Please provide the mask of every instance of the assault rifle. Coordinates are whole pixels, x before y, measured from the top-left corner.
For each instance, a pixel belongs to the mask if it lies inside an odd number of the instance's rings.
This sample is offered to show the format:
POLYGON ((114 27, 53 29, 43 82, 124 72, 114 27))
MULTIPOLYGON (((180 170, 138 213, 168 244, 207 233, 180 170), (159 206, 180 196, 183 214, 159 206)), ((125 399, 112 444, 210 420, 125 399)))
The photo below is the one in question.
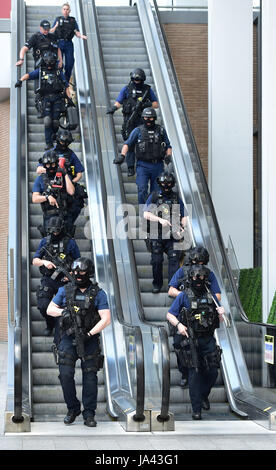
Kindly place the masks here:
POLYGON ((128 119, 123 123, 122 130, 122 136, 124 140, 127 140, 130 134, 133 129, 133 124, 140 115, 143 108, 143 104, 144 104, 146 99, 149 92, 148 88, 140 99, 139 97, 132 113, 128 119))
POLYGON ((200 363, 199 361, 198 350, 198 342, 196 338, 190 321, 188 309, 182 309, 185 311, 181 314, 184 316, 185 314, 185 321, 183 318, 183 324, 185 324, 187 329, 188 337, 183 339, 180 344, 180 347, 183 348, 189 357, 189 367, 194 368, 195 368, 196 372, 198 372, 200 363))
POLYGON ((63 273, 65 277, 67 277, 70 282, 75 283, 75 279, 73 275, 69 272, 68 268, 65 263, 60 257, 51 253, 46 246, 43 246, 42 249, 45 253, 49 259, 56 267, 56 268, 53 274, 52 273, 51 279, 56 280, 56 279, 59 275, 59 274, 63 273))

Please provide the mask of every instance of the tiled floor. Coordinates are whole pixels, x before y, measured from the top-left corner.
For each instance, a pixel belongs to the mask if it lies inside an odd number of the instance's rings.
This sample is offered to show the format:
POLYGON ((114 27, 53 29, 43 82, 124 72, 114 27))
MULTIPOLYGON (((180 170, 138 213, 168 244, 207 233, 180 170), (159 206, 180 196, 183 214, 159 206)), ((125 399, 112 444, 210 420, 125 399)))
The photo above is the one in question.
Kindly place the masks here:
POLYGON ((77 422, 70 426, 66 426, 62 423, 32 423, 30 433, 4 434, 4 415, 6 396, 6 383, 7 343, 0 343, 0 450, 89 450, 93 451, 112 450, 134 450, 138 451, 155 450, 241 450, 276 450, 276 431, 270 431, 251 421, 201 421, 197 422, 191 421, 175 422, 175 432, 126 433, 119 422, 100 422, 96 428, 86 428, 82 422, 77 422))

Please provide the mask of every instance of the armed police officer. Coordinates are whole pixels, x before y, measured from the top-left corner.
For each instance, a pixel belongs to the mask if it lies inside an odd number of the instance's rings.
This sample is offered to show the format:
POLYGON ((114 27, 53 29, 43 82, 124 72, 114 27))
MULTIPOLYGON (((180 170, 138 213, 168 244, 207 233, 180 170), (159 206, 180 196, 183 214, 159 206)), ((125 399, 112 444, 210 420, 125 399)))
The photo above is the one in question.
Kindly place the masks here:
POLYGON ((59 168, 57 154, 52 150, 48 150, 44 154, 40 161, 45 169, 47 171, 37 176, 34 182, 32 193, 32 202, 36 204, 41 204, 43 216, 43 226, 41 229, 44 235, 46 232, 47 223, 52 216, 60 214, 65 221, 65 226, 68 233, 72 233, 73 228, 67 216, 67 212, 68 208, 72 202, 72 197, 75 193, 75 188, 65 168, 59 168))
POLYGON ((51 217, 47 225, 47 236, 43 238, 40 242, 32 262, 34 266, 38 266, 42 277, 37 292, 37 306, 41 314, 44 318, 46 322, 46 328, 44 331, 44 336, 51 336, 55 323, 55 318, 47 315, 47 308, 52 298, 57 292, 59 288, 67 281, 65 273, 63 269, 70 270, 71 265, 74 260, 80 257, 79 249, 74 239, 70 238, 66 233, 62 217, 51 217))
POLYGON ((138 189, 138 205, 144 205, 148 196, 148 185, 150 181, 150 193, 158 189, 157 178, 164 170, 164 160, 167 165, 171 162, 172 149, 166 132, 164 128, 156 123, 157 116, 154 108, 145 108, 142 113, 143 124, 134 129, 122 147, 121 155, 112 162, 118 164, 122 164, 128 151, 129 147, 135 146, 135 153, 137 161, 136 168, 136 182, 138 189))
MULTIPOLYGON (((84 206, 84 201, 87 197, 86 188, 78 183, 82 177, 84 171, 84 167, 77 156, 72 149, 69 148, 70 144, 74 141, 71 131, 64 129, 59 129, 56 135, 56 143, 53 149, 58 158, 65 158, 65 167, 75 188, 75 192, 70 204, 67 208, 67 222, 69 219, 68 225, 72 227, 81 211, 84 206)), ((37 174, 46 173, 46 169, 40 162, 37 167, 37 174)))
POLYGON ((210 408, 209 397, 210 392, 216 381, 221 358, 221 350, 217 344, 214 335, 215 329, 219 327, 219 322, 222 321, 225 311, 223 306, 216 307, 217 301, 215 294, 207 288, 209 274, 209 269, 202 265, 194 265, 189 268, 187 281, 185 285, 185 289, 176 297, 167 314, 167 319, 174 328, 174 343, 175 351, 184 367, 188 368, 189 377, 188 375, 189 391, 192 408, 192 418, 200 421, 202 409, 207 410, 210 408))
POLYGON ((57 56, 55 52, 47 51, 43 54, 40 67, 24 75, 16 82, 15 87, 21 87, 24 80, 34 80, 38 79, 39 83, 38 89, 35 91, 39 96, 37 102, 41 103, 41 116, 44 118, 46 150, 51 148, 59 127, 59 120, 65 109, 65 103, 66 99, 71 99, 71 94, 69 85, 64 76, 62 71, 58 68, 57 61, 57 56))
MULTIPOLYGON (((107 114, 112 114, 122 106, 123 122, 121 133, 124 141, 128 138, 132 130, 143 123, 141 115, 143 110, 148 107, 158 108, 158 102, 155 94, 150 85, 145 83, 146 77, 144 70, 140 68, 137 68, 130 73, 130 81, 128 85, 123 87, 111 109, 107 111, 107 114)), ((133 148, 130 146, 126 155, 126 160, 128 168, 128 176, 133 176, 135 173, 135 153, 133 148)))
POLYGON ((81 257, 72 263, 72 270, 75 277, 75 282, 61 288, 48 307, 47 314, 56 317, 60 317, 60 340, 58 348, 59 377, 68 411, 64 419, 66 425, 72 424, 81 412, 81 405, 76 395, 76 390, 74 378, 76 359, 81 358, 83 385, 82 395, 84 424, 90 427, 95 427, 97 423, 94 418, 97 405, 97 371, 103 367, 103 358, 100 347, 100 332, 111 323, 111 317, 106 294, 95 281, 90 279, 94 276, 94 265, 90 259, 81 257))
POLYGON ((172 191, 175 185, 175 179, 173 173, 163 172, 157 179, 159 190, 151 193, 144 207, 144 218, 151 223, 149 232, 150 236, 149 243, 149 247, 151 254, 151 259, 153 278, 153 282, 152 293, 159 293, 163 284, 163 268, 164 252, 168 257, 168 278, 170 279, 177 270, 179 266, 179 262, 181 251, 179 244, 187 221, 187 212, 182 201, 177 192, 172 191), (152 223, 157 223, 157 229, 154 234, 152 229, 152 223))
MULTIPOLYGON (((180 267, 175 273, 169 281, 169 288, 168 295, 171 297, 177 297, 184 288, 189 269, 190 266, 194 264, 201 264, 206 266, 209 261, 209 254, 206 248, 202 246, 195 246, 189 250, 186 254, 186 258, 187 260, 185 265, 180 267)), ((214 273, 210 269, 209 274, 208 282, 212 291, 216 296, 219 301, 221 300, 221 291, 218 282, 214 273)))
POLYGON ((40 64, 41 58, 44 52, 49 51, 55 52, 58 57, 59 61, 58 66, 62 69, 62 56, 61 51, 58 46, 57 39, 54 34, 50 34, 50 24, 48 20, 42 20, 40 23, 40 30, 34 34, 29 38, 21 49, 19 54, 19 58, 17 62, 16 61, 16 66, 22 66, 24 61, 25 54, 31 49, 33 49, 34 69, 36 69, 40 64))
POLYGON ((87 39, 87 36, 80 33, 78 25, 76 19, 70 15, 70 11, 71 11, 69 3, 65 2, 62 6, 62 15, 56 18, 50 31, 50 32, 55 34, 55 35, 58 40, 58 45, 65 59, 65 77, 69 83, 74 65, 74 46, 72 40, 75 36, 82 39, 87 39))

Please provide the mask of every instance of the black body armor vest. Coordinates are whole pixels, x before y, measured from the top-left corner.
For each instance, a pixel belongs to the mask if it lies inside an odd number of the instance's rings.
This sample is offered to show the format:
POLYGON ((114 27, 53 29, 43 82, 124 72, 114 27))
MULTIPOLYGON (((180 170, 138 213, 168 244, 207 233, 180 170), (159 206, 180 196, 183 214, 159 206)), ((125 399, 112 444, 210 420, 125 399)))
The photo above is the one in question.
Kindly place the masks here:
POLYGON ((65 90, 65 84, 60 75, 60 70, 58 68, 49 70, 45 66, 41 66, 39 72, 39 88, 35 91, 41 94, 39 95, 45 96, 43 95, 57 94, 65 90))
POLYGON ((180 226, 181 218, 179 202, 179 198, 178 194, 171 190, 169 194, 163 194, 160 190, 160 192, 155 191, 152 195, 152 204, 156 204, 157 208, 153 213, 159 217, 167 220, 173 225, 170 227, 164 227, 158 222, 158 236, 162 235, 166 236, 165 230, 169 231, 171 237, 174 231, 178 231, 180 226))
MULTIPOLYGON (((65 237, 60 239, 55 242, 51 241, 51 236, 49 235, 46 239, 47 242, 46 245, 47 250, 55 257, 59 258, 66 266, 69 271, 72 263, 73 259, 70 255, 66 254, 68 242, 69 242, 69 237, 65 237)), ((51 277, 55 271, 55 269, 50 270, 44 266, 40 266, 39 269, 42 275, 51 277)), ((41 258, 46 260, 50 258, 46 254, 41 258)), ((58 276, 64 277, 64 273, 58 276)), ((44 251, 42 246, 41 252, 44 251)))
POLYGON ((56 153, 58 158, 63 157, 65 158, 65 165, 67 172, 71 178, 72 180, 76 175, 75 166, 71 164, 71 160, 70 157, 72 152, 70 148, 65 149, 56 145, 54 148, 55 153, 56 153))
MULTIPOLYGON (((148 89, 147 97, 148 98, 143 100, 146 101, 149 99, 150 85, 145 84, 141 87, 140 88, 136 88, 135 84, 131 81, 128 86, 128 98, 126 98, 123 102, 122 107, 122 111, 125 119, 126 119, 130 116, 134 109, 137 103, 138 98, 142 98, 142 97, 148 89)), ((140 116, 141 118, 142 108, 141 110, 140 116)))
POLYGON ((189 288, 184 290, 189 299, 190 303, 190 309, 184 308, 180 311, 181 322, 187 327, 189 323, 195 334, 198 336, 212 335, 215 329, 219 327, 219 317, 214 303, 211 294, 206 292, 202 297, 196 297, 192 290, 189 288))
POLYGON ((39 32, 37 32, 35 36, 36 36, 35 45, 33 48, 33 56, 36 63, 37 64, 38 59, 40 59, 43 53, 49 50, 57 53, 58 47, 55 36, 49 32, 48 35, 43 35, 39 32))
POLYGON ((157 160, 161 161, 164 158, 166 150, 165 151, 166 143, 164 137, 164 128, 157 124, 153 128, 149 129, 143 124, 139 126, 141 136, 135 146, 135 152, 137 160, 148 161, 157 160))
POLYGON ((97 307, 95 305, 95 300, 98 293, 101 289, 97 283, 93 284, 91 283, 89 287, 82 293, 77 286, 72 286, 72 284, 68 284, 65 286, 66 304, 68 309, 73 309, 77 316, 78 320, 77 321, 84 334, 88 332, 100 321, 100 318, 97 307))
POLYGON ((59 39, 68 40, 72 40, 75 34, 75 18, 70 16, 66 19, 62 16, 61 16, 57 18, 58 24, 59 24, 55 32, 57 38, 59 39))
POLYGON ((69 195, 66 190, 65 183, 64 183, 62 188, 52 188, 53 178, 51 181, 47 174, 43 173, 42 177, 45 189, 45 193, 53 195, 58 201, 59 209, 55 206, 51 206, 49 202, 47 201, 41 203, 41 207, 43 212, 48 215, 49 214, 58 214, 63 211, 67 210, 70 205, 71 205, 73 200, 73 196, 69 195))

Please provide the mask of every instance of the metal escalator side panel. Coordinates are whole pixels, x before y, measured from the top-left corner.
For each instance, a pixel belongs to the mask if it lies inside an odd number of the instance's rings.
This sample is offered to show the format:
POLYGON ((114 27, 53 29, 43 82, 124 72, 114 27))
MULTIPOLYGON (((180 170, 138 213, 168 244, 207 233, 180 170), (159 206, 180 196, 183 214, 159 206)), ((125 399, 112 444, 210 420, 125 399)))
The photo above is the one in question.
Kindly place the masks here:
MULTIPOLYGON (((138 9, 150 60, 158 93, 160 106, 166 129, 170 139, 173 148, 174 162, 174 167, 182 196, 187 204, 192 204, 192 226, 194 237, 197 243, 204 244, 210 252, 211 263, 216 268, 216 261, 212 244, 210 231, 208 226, 192 164, 190 158, 189 152, 184 134, 168 72, 164 59, 153 14, 149 3, 142 0, 138 0, 137 5, 138 9)), ((229 336, 229 330, 223 325, 220 330, 223 331, 227 346, 227 352, 231 358, 231 368, 228 370, 230 383, 234 390, 239 387, 252 390, 250 381, 237 335, 233 327, 233 339, 235 343, 235 350, 233 350, 229 336), (239 355, 239 367, 237 366, 236 359, 239 355)), ((222 303, 227 306, 227 297, 223 296, 222 303)), ((214 269, 215 273, 219 272, 218 269, 214 269)), ((227 392, 232 393, 232 389, 227 392)))
MULTIPOLYGON (((77 43, 76 48, 76 74, 79 88, 78 92, 81 121, 81 125, 85 162, 87 189, 90 197, 89 206, 91 235, 97 279, 108 295, 109 304, 112 315, 112 323, 102 333, 102 338, 105 354, 105 365, 107 379, 106 386, 109 411, 117 417, 116 403, 120 405, 122 411, 130 409, 135 410, 134 388, 135 384, 131 380, 131 374, 129 369, 128 352, 126 348, 126 338, 131 331, 135 338, 139 337, 132 326, 122 323, 121 319, 121 300, 117 285, 118 279, 113 258, 114 254, 111 242, 107 236, 107 226, 108 222, 106 190, 102 166, 102 151, 99 136, 102 130, 98 126, 96 115, 96 101, 94 97, 94 84, 91 79, 89 49, 86 44, 77 43)), ((88 15, 86 3, 75 2, 75 8, 79 18, 83 18, 83 9, 85 12, 85 19, 88 15)), ((82 23, 81 29, 87 32, 89 46, 91 31, 91 25, 82 23)), ((143 379, 143 367, 137 372, 141 374, 138 379, 143 379)), ((139 389, 143 388, 143 383, 136 384, 139 389)), ((93 48, 96 44, 93 37, 93 48)), ((140 407, 135 413, 142 411, 140 407)), ((97 53, 96 49, 92 54, 97 53)))

